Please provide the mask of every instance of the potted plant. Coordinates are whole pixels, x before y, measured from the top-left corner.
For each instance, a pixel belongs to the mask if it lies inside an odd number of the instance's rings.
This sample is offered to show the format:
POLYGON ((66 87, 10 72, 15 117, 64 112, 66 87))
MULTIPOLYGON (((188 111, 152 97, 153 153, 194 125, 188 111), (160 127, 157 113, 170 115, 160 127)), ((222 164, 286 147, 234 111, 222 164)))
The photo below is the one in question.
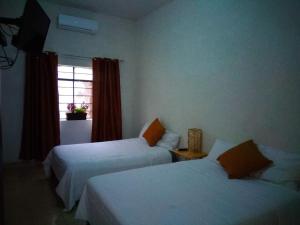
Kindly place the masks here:
POLYGON ((88 105, 83 102, 80 107, 77 108, 75 104, 73 103, 69 103, 67 107, 67 109, 70 111, 66 113, 67 119, 68 120, 86 120, 86 116, 87 116, 86 110, 88 109, 88 105))

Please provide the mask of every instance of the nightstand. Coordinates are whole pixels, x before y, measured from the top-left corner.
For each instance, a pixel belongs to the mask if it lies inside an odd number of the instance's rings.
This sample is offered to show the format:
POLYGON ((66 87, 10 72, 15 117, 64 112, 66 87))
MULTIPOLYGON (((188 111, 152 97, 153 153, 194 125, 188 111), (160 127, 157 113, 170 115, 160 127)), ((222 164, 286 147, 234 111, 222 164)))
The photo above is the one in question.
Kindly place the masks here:
POLYGON ((178 158, 184 158, 186 160, 199 159, 203 158, 207 156, 207 153, 200 151, 189 151, 186 149, 178 149, 176 150, 171 150, 171 153, 175 155, 175 160, 173 161, 177 161, 178 158))

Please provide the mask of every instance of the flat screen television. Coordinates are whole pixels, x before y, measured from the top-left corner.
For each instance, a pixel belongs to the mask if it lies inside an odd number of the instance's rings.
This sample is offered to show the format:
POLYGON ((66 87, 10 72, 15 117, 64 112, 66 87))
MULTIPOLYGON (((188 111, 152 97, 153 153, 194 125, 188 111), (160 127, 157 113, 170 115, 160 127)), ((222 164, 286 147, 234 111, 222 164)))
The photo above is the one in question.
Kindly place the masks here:
POLYGON ((19 49, 23 50, 27 52, 39 53, 43 51, 44 44, 48 31, 50 23, 50 19, 36 0, 27 0, 22 16, 18 19, 18 23, 19 29, 17 34, 13 36, 12 40, 12 44, 19 49))

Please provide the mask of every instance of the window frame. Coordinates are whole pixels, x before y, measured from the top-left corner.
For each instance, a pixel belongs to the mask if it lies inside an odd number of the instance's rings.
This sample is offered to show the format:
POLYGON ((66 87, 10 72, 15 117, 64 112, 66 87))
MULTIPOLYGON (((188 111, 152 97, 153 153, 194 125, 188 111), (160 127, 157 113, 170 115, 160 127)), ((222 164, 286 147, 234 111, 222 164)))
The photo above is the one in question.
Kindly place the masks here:
MULTIPOLYGON (((70 65, 58 64, 57 82, 61 81, 65 81, 72 82, 72 87, 69 88, 72 88, 72 99, 73 99, 72 103, 74 104, 78 104, 80 103, 75 103, 75 96, 89 96, 87 95, 75 95, 75 82, 78 82, 91 83, 93 88, 93 73, 92 76, 92 80, 89 80, 75 79, 75 68, 86 68, 91 69, 91 67, 89 67, 70 65), (61 66, 65 66, 72 67, 72 79, 64 78, 59 78, 59 67, 61 66)), ((93 103, 91 102, 87 102, 89 103, 84 103, 89 105, 89 107, 92 107, 93 103)), ((67 121, 67 119, 65 118, 61 118, 60 116, 60 121, 67 121)), ((87 118, 87 120, 92 120, 91 114, 90 113, 90 118, 87 118)), ((58 97, 63 96, 67 96, 65 95, 61 95, 58 93, 58 97)), ((67 104, 65 103, 61 103, 59 100, 59 105, 62 104, 67 104)), ((58 85, 58 91, 60 87, 58 85)), ((59 112, 61 112, 60 110, 59 108, 59 112)), ((69 71, 68 73, 70 73, 69 71)), ((68 96, 70 96, 69 94, 68 96)))

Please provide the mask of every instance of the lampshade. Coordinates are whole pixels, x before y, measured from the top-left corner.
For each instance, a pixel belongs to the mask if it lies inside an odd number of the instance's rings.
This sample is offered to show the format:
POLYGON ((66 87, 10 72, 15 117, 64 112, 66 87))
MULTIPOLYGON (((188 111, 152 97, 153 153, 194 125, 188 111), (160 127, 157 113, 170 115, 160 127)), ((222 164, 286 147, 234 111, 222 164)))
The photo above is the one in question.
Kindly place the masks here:
POLYGON ((188 150, 191 151, 197 152, 202 150, 202 130, 200 129, 195 128, 191 128, 189 129, 188 130, 188 150))

